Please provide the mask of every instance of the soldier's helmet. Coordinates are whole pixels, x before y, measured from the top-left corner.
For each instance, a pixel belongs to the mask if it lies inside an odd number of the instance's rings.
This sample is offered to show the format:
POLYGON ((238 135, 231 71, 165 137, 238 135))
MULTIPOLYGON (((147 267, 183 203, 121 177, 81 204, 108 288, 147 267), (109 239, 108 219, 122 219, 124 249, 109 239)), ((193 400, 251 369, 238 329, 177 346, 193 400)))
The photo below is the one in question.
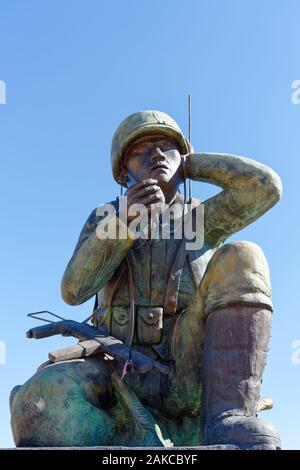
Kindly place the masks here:
POLYGON ((178 124, 168 115, 160 111, 150 110, 146 110, 132 114, 122 121, 113 136, 111 148, 111 158, 112 170, 114 178, 119 184, 122 184, 122 180, 121 176, 122 170, 122 162, 127 150, 135 139, 148 135, 162 134, 173 138, 178 144, 179 151, 183 154, 190 153, 191 149, 189 142, 184 136, 178 124))

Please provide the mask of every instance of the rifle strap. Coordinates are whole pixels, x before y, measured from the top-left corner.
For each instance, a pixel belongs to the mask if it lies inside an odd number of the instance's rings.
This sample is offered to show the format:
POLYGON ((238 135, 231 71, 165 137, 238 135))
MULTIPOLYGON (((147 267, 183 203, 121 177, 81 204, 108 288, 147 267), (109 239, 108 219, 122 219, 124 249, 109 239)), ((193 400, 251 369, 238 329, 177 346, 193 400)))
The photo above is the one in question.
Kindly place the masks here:
MULTIPOLYGON (((133 339, 134 334, 135 318, 135 292, 134 285, 136 277, 135 276, 135 263, 134 256, 131 250, 129 250, 125 258, 128 270, 129 292, 130 298, 130 302, 129 321, 125 343, 127 346, 131 346, 133 339)), ((104 323, 106 315, 104 314, 110 309, 116 291, 124 274, 126 269, 126 265, 122 264, 119 269, 119 271, 112 285, 111 284, 109 290, 106 294, 105 301, 105 305, 99 308, 98 292, 95 297, 94 312, 97 319, 98 320, 95 322, 98 329, 104 323)))
POLYGON ((178 295, 181 276, 187 255, 185 248, 185 238, 183 237, 179 244, 178 250, 175 257, 172 265, 167 283, 165 294, 164 307, 164 314, 169 315, 174 315, 177 309, 178 295))
POLYGON ((129 291, 130 297, 130 304, 129 319, 127 332, 126 339, 125 343, 129 346, 131 346, 133 339, 134 335, 135 321, 135 306, 136 302, 135 295, 135 288, 134 288, 136 281, 135 265, 135 261, 134 256, 132 250, 129 250, 126 256, 126 260, 128 268, 129 291))
POLYGON ((99 306, 99 291, 95 296, 95 300, 93 314, 93 321, 94 325, 98 328, 103 325, 105 318, 105 314, 111 306, 113 299, 115 293, 117 289, 125 271, 125 265, 121 264, 118 274, 115 279, 113 283, 106 294, 105 299, 105 305, 99 306), (96 317, 96 321, 94 320, 96 317))

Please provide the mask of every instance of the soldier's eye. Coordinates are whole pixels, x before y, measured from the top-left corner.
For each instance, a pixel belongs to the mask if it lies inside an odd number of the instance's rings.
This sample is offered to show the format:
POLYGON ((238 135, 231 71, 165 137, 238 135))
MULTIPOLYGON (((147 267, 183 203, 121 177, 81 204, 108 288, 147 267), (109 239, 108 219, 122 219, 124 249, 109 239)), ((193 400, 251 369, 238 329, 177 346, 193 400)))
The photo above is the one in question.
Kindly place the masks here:
POLYGON ((169 143, 164 142, 166 143, 161 144, 160 147, 163 150, 171 150, 175 147, 171 144, 169 143))
POLYGON ((174 147, 170 145, 166 145, 162 147, 164 148, 162 149, 166 150, 170 150, 174 147))
POLYGON ((146 144, 138 146, 135 150, 134 148, 133 152, 136 154, 141 154, 145 152, 149 149, 149 145, 146 144))

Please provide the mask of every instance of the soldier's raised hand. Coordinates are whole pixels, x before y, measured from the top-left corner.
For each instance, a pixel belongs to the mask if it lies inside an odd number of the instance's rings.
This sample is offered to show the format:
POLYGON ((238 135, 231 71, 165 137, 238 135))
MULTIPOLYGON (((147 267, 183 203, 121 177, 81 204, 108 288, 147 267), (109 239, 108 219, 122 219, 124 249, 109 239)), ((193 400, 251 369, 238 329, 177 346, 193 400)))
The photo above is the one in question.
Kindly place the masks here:
MULTIPOLYGON (((147 179, 130 186, 125 193, 127 200, 128 209, 135 204, 142 204, 149 213, 152 208, 153 210, 153 205, 165 203, 165 198, 163 193, 161 189, 157 184, 157 180, 153 179, 147 179)), ((128 216, 128 220, 129 222, 134 219, 138 216, 138 214, 134 215, 128 216)))

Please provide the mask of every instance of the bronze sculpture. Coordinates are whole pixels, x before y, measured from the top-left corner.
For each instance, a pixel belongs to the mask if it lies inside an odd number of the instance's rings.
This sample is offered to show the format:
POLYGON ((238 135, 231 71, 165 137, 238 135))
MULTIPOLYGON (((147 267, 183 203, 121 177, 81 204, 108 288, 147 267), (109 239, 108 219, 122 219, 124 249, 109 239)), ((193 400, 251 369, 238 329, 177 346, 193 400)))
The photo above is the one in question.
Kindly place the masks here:
MULTIPOLYGON (((203 232, 205 240, 199 249, 187 250, 184 238, 137 238, 129 231, 126 238, 100 238, 96 228, 107 220, 95 209, 85 224, 62 280, 62 297, 71 305, 81 304, 97 293, 97 302, 92 321, 97 329, 123 342, 134 352, 140 352, 168 369, 166 374, 156 367, 142 374, 127 361, 121 368, 118 360, 103 354, 46 365, 21 387, 15 387, 11 395, 12 428, 16 446, 71 446, 124 445, 133 446, 202 445, 225 444, 244 449, 280 449, 280 439, 274 427, 256 417, 262 376, 267 354, 272 312, 271 291, 267 262, 261 249, 253 243, 242 241, 223 244, 228 237, 258 218, 278 201, 281 195, 281 182, 277 174, 266 166, 244 157, 222 154, 195 153, 173 119, 159 111, 143 111, 131 115, 122 122, 114 135, 112 145, 112 169, 115 180, 127 189, 125 194, 129 208, 142 203, 148 212, 157 205, 178 206, 185 212, 186 199, 178 192, 179 185, 187 178, 220 186, 223 191, 206 201, 190 201, 192 218, 198 205, 204 208, 203 232)), ((116 211, 107 221, 121 230, 138 216, 129 214, 125 222, 120 217, 118 199, 111 203, 116 211)))

